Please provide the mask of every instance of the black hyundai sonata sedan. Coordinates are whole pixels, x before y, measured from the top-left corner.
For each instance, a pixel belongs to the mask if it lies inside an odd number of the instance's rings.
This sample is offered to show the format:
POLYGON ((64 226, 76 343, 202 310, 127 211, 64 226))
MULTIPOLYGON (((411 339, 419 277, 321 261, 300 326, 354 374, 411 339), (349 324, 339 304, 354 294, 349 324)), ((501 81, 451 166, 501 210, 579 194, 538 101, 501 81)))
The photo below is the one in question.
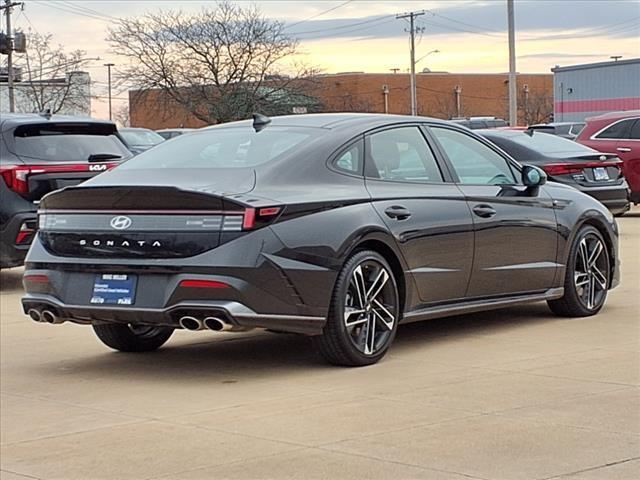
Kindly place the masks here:
POLYGON ((356 366, 375 363, 386 354, 401 323, 545 300, 556 314, 567 316, 590 316, 602 309, 608 291, 619 282, 618 233, 614 218, 602 204, 568 186, 549 182, 538 167, 522 166, 486 140, 464 128, 429 118, 362 114, 324 114, 268 118, 257 115, 251 120, 211 127, 165 143, 88 182, 47 195, 40 204, 39 231, 26 260, 24 310, 33 320, 48 323, 72 322, 91 325, 102 342, 118 351, 151 351, 165 343, 175 329, 237 331, 258 328, 309 335, 322 355, 333 364, 356 366))

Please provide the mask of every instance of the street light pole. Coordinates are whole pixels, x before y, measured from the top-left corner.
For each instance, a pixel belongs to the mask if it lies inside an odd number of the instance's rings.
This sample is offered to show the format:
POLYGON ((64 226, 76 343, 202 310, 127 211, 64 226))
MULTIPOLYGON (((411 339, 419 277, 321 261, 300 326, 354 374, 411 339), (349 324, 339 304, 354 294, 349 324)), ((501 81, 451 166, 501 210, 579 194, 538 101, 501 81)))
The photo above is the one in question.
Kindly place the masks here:
POLYGON ((508 26, 509 59, 509 74, 508 81, 509 103, 509 123, 511 127, 517 126, 517 102, 516 69, 515 44, 515 33, 514 10, 514 0, 507 0, 508 26))
POLYGON ((104 64, 108 69, 108 95, 109 117, 110 122, 112 119, 112 98, 111 77, 111 67, 115 65, 114 63, 108 63, 104 64))

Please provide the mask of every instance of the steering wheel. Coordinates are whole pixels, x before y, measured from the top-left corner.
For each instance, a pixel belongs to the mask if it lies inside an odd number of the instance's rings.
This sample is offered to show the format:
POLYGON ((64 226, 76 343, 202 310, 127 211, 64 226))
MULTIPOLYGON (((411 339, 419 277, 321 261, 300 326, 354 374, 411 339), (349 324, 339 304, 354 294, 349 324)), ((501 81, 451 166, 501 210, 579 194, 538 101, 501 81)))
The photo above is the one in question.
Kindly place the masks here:
POLYGON ((513 182, 503 173, 499 173, 490 179, 488 183, 492 185, 506 184, 510 184, 513 182))

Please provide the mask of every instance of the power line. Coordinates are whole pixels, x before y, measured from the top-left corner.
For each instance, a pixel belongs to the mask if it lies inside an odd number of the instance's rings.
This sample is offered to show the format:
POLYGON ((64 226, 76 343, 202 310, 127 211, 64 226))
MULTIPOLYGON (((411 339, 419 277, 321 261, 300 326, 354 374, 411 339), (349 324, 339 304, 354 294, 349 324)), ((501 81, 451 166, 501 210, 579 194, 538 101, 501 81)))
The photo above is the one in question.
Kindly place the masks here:
POLYGON ((298 32, 292 32, 291 35, 301 35, 315 33, 319 33, 328 31, 337 30, 353 27, 360 25, 372 23, 380 21, 389 18, 394 17, 394 15, 386 15, 382 16, 379 16, 375 18, 363 21, 356 22, 350 23, 344 25, 324 28, 320 29, 298 32))
POLYGON ((288 29, 294 26, 299 25, 306 22, 314 19, 331 12, 336 10, 350 3, 355 0, 348 0, 334 7, 328 9, 317 14, 311 16, 302 20, 289 25, 284 28, 288 29))
POLYGON ((66 13, 70 13, 88 18, 95 19, 102 21, 108 22, 113 21, 106 18, 91 14, 85 13, 72 9, 69 7, 64 7, 60 5, 56 5, 49 1, 35 0, 31 0, 37 3, 66 13))
POLYGON ((354 32, 367 30, 376 27, 393 22, 395 18, 386 19, 382 18, 384 19, 379 19, 378 23, 360 27, 336 33, 329 35, 325 35, 314 37, 303 38, 300 40, 312 40, 330 38, 343 37, 354 32))

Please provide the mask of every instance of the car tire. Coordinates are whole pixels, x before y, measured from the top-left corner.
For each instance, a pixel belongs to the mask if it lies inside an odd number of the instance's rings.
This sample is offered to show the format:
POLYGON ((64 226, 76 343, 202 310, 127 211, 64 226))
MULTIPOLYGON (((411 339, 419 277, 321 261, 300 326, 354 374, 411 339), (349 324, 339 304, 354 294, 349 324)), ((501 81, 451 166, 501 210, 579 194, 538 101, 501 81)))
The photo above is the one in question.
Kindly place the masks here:
POLYGON ((564 296, 559 299, 547 301, 549 308, 557 315, 568 317, 584 317, 594 315, 599 312, 605 302, 609 285, 610 262, 608 249, 605 240, 599 231, 591 226, 585 226, 580 229, 571 247, 565 272, 564 289, 564 296))
POLYGON ((369 250, 362 250, 351 256, 346 262, 338 276, 331 299, 328 317, 322 335, 313 337, 313 343, 322 356, 330 363, 341 366, 362 366, 374 364, 384 356, 395 337, 401 313, 397 284, 393 272, 385 258, 376 252, 369 250))
POLYGON ((171 336, 175 329, 168 327, 134 326, 123 324, 93 324, 93 328, 98 338, 107 346, 113 349, 123 352, 147 352, 156 350, 164 344, 171 336))

